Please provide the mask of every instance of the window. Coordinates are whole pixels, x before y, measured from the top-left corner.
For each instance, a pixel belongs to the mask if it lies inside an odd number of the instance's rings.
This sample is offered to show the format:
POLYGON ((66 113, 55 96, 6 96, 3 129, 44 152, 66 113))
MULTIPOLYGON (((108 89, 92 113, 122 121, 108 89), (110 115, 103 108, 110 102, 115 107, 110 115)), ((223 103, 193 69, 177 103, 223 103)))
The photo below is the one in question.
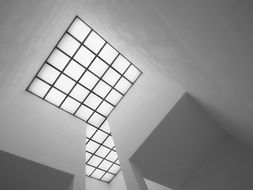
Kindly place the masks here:
POLYGON ((56 45, 42 66, 27 88, 29 92, 52 104, 87 123, 86 132, 86 175, 106 182, 110 182, 120 169, 120 165, 108 124, 106 120, 108 117, 142 73, 139 69, 135 66, 77 16, 70 25, 56 45))

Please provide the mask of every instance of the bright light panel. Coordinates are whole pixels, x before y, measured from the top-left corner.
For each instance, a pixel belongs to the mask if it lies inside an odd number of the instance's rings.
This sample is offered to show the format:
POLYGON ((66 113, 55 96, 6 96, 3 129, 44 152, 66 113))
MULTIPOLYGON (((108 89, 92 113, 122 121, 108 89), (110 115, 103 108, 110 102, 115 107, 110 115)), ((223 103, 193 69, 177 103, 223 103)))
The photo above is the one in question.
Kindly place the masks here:
POLYGON ((142 73, 135 66, 78 17, 76 17, 61 38, 27 88, 28 91, 80 119, 87 123, 86 130, 86 175, 109 183, 120 170, 120 164, 110 130, 109 126, 106 120, 116 106, 139 77, 142 73))

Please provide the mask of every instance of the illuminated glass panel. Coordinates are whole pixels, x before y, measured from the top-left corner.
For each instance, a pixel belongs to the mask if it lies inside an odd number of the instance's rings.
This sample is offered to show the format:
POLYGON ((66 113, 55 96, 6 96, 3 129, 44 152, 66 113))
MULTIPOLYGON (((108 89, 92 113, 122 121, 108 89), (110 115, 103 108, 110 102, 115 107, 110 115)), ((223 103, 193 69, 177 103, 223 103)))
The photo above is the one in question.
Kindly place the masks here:
POLYGON ((27 88, 28 91, 44 100, 45 100, 72 115, 86 122, 86 175, 109 183, 120 170, 120 164, 109 126, 106 120, 113 110, 140 76, 142 72, 121 54, 110 44, 89 26, 77 16, 76 16, 41 67, 40 69, 27 88))

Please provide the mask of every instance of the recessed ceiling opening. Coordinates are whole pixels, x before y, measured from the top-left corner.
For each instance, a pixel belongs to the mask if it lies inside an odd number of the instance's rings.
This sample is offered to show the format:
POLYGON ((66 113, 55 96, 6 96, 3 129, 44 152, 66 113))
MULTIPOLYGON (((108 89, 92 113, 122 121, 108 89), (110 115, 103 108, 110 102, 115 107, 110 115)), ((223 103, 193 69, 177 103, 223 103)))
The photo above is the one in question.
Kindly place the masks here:
POLYGON ((120 164, 110 130, 109 126, 106 120, 111 113, 140 76, 142 72, 80 18, 76 16, 49 55, 27 88, 27 91, 52 104, 87 123, 86 132, 86 175, 90 177, 98 179, 105 182, 110 182, 117 174, 120 170, 120 164))

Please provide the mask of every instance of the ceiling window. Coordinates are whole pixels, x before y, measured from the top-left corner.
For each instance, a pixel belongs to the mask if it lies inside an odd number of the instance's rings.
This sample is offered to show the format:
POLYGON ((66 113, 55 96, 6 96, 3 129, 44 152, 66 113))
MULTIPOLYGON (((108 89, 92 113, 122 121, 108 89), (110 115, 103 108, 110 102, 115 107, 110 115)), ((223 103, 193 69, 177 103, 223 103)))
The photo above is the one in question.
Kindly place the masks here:
POLYGON ((105 121, 108 117, 142 73, 139 69, 135 66, 89 26, 77 16, 76 16, 47 58, 27 88, 27 91, 35 95, 87 123, 86 128, 86 175, 109 183, 120 170, 120 165, 115 146, 111 134, 108 123, 105 121))

